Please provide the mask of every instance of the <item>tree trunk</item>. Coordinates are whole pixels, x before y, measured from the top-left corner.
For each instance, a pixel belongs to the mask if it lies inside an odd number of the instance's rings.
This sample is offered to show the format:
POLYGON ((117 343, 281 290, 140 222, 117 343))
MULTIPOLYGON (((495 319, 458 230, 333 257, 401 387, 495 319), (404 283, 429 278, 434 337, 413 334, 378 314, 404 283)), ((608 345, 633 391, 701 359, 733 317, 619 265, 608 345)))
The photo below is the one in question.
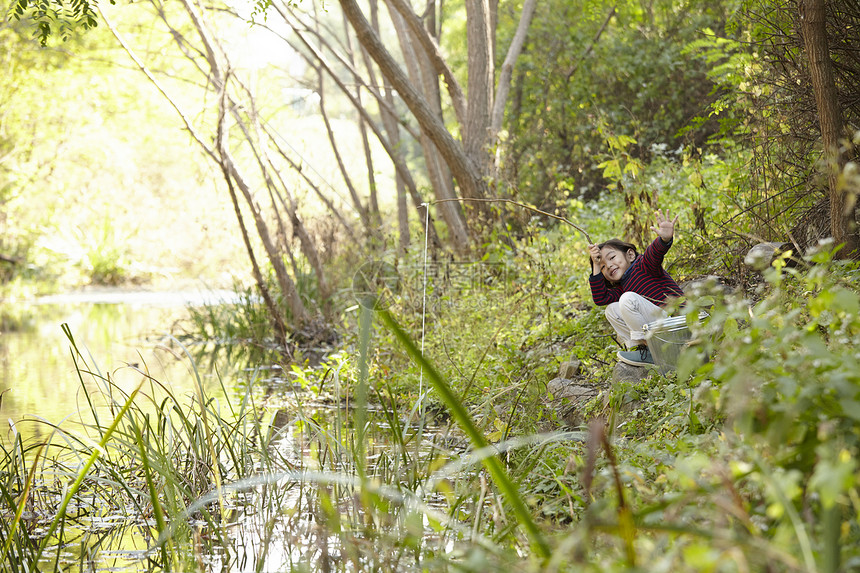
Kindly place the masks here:
MULTIPOLYGON (((453 248, 458 252, 463 253, 469 251, 470 241, 468 226, 461 207, 457 202, 450 200, 456 198, 451 173, 432 139, 422 128, 419 137, 422 148, 427 171, 436 199, 445 201, 439 204, 439 211, 448 228, 453 248)), ((420 50, 415 49, 411 40, 413 36, 406 28, 403 17, 396 13, 391 13, 392 21, 397 34, 412 85, 421 86, 424 99, 433 110, 436 116, 442 121, 441 99, 438 83, 438 79, 428 61, 427 55, 420 50)))
POLYGON ((496 138, 502 126, 505 108, 512 81, 514 65, 522 52, 530 25, 536 9, 537 0, 525 0, 517 30, 514 36, 500 71, 490 122, 490 134, 491 142, 496 138))
MULTIPOLYGON (((364 153, 367 172, 369 197, 368 204, 368 208, 371 220, 374 227, 374 234, 378 233, 382 225, 381 217, 378 200, 378 193, 372 155, 366 125, 364 120, 359 113, 358 120, 358 125, 364 153)), ((355 59, 350 32, 347 20, 344 15, 343 19, 344 33, 346 40, 347 57, 352 67, 355 68, 355 59)), ((355 87, 355 98, 359 105, 363 107, 361 92, 361 85, 355 87)))
POLYGON ((361 201, 359 196, 341 156, 336 137, 332 128, 326 109, 326 101, 325 97, 323 75, 321 70, 317 67, 318 79, 318 89, 320 114, 325 126, 331 148, 342 177, 347 188, 351 199, 365 229, 367 236, 373 236, 373 228, 368 210, 361 201))
MULTIPOLYGON (((301 29, 289 20, 288 14, 276 3, 274 7, 288 25, 290 25, 295 35, 314 56, 322 67, 365 120, 392 161, 396 172, 402 179, 406 186, 406 190, 412 199, 417 210, 424 203, 401 152, 398 148, 393 147, 370 116, 367 110, 360 106, 342 79, 326 64, 325 60, 312 44, 305 38, 301 29)), ((431 243, 439 247, 440 242, 434 226, 429 229, 431 243)), ((313 60, 288 41, 288 42, 308 63, 312 67, 317 65, 313 60)), ((381 106, 386 106, 383 98, 377 98, 381 106)))
MULTIPOLYGON (((438 45, 438 41, 434 36, 435 32, 434 27, 435 20, 432 3, 428 3, 428 12, 424 21, 416 15, 406 0, 387 0, 389 6, 395 10, 401 16, 411 32, 413 37, 417 39, 429 59, 436 74, 442 76, 448 89, 449 95, 457 120, 461 125, 465 124, 467 115, 466 100, 461 87, 453 72, 444 60, 438 45)), ((392 20, 396 17, 392 11, 392 20)))
POLYGON ((408 78, 375 33, 355 0, 340 0, 340 4, 354 30, 359 41, 377 64, 381 72, 397 91, 412 114, 437 147, 461 188, 463 195, 467 197, 484 197, 486 193, 486 184, 473 160, 466 154, 447 129, 444 124, 432 111, 428 104, 410 83, 408 78))
POLYGON ((223 53, 220 45, 213 39, 201 14, 197 12, 197 8, 187 0, 183 0, 182 3, 194 26, 204 46, 206 60, 210 69, 208 79, 211 85, 221 94, 219 120, 217 130, 219 147, 216 158, 222 168, 238 187, 251 211, 259 237, 275 272, 282 294, 289 308, 295 323, 299 327, 308 322, 310 316, 299 295, 295 283, 288 274, 282 258, 271 240, 271 235, 259 209, 253 199, 250 188, 231 156, 224 140, 226 136, 223 124, 228 106, 233 114, 237 113, 227 93, 227 81, 220 64, 223 53))
POLYGON ((221 167, 228 189, 241 234, 252 266, 252 275, 267 309, 276 340, 284 349, 285 354, 290 354, 286 333, 286 327, 280 310, 275 303, 263 277, 257 261, 241 211, 235 190, 233 186, 231 176, 226 168, 222 163, 221 167))
POLYGON ((250 189, 240 173, 226 148, 222 148, 220 152, 224 168, 228 171, 229 175, 236 183, 250 208, 257 231, 275 273, 282 294, 290 310, 295 323, 300 326, 308 322, 309 315, 299 295, 295 284, 288 274, 282 258, 273 244, 266 224, 251 195, 250 189))
POLYGON ((490 111, 492 107, 492 88, 494 84, 494 61, 492 52, 493 42, 491 35, 491 15, 487 0, 466 0, 468 59, 467 118, 464 127, 463 141, 466 154, 478 163, 483 174, 488 173, 489 157, 487 147, 490 123, 490 111))
POLYGON ((824 0, 800 0, 800 15, 802 32, 817 109, 823 144, 825 160, 828 166, 831 227, 831 234, 836 244, 846 244, 840 252, 840 256, 850 256, 858 250, 857 238, 852 227, 854 223, 853 209, 849 208, 845 191, 839 188, 838 179, 844 167, 844 160, 840 151, 839 139, 843 133, 843 124, 828 46, 825 4, 824 0))
MULTIPOLYGON (((278 198, 288 215, 295 235, 299 239, 300 249, 311 266, 317 279, 318 284, 319 296, 323 305, 323 310, 327 318, 331 318, 331 287, 328 282, 324 267, 316 245, 298 213, 298 204, 293 194, 271 161, 269 159, 269 166, 278 179, 284 194, 277 193, 278 198)), ((299 273, 294 264, 294 276, 298 277, 299 273)), ((292 258, 292 251, 287 247, 286 251, 292 258)))
MULTIPOLYGON (((395 109, 395 103, 390 85, 384 81, 382 86, 377 85, 376 75, 369 57, 366 51, 362 49, 361 53, 370 78, 371 85, 382 92, 386 105, 379 105, 383 126, 394 149, 399 149, 401 141, 397 119, 390 110, 395 109)), ((395 172, 396 199, 398 230, 398 253, 401 257, 406 255, 411 241, 409 225, 408 206, 405 184, 401 176, 395 172)), ((370 0, 371 24, 375 32, 379 34, 378 9, 377 0, 370 0)))
MULTIPOLYGON (((237 124, 241 131, 258 164, 262 176, 272 199, 272 207, 280 229, 282 222, 277 204, 275 200, 275 194, 288 213, 295 235, 299 238, 301 250, 313 269, 318 282, 320 298, 324 304, 331 303, 329 299, 331 292, 319 255, 319 251, 303 223, 298 216, 298 204, 271 159, 265 145, 257 145, 254 141, 263 141, 263 131, 257 117, 255 101, 248 91, 252 112, 248 122, 252 122, 256 139, 251 134, 246 123, 240 122, 237 117, 237 124), (275 177, 279 181, 283 194, 277 191, 275 184, 275 177), (287 201, 284 200, 284 193, 287 197, 287 201)), ((293 261, 295 278, 299 276, 293 261)), ((288 255, 292 258, 292 251, 288 255)))

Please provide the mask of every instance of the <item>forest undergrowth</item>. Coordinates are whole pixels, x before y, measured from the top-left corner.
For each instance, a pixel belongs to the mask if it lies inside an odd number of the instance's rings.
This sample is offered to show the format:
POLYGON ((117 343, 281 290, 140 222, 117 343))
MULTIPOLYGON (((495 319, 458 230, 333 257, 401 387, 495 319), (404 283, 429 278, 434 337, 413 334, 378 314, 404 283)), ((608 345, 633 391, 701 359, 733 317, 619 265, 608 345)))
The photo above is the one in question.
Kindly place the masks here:
MULTIPOLYGON (((424 262, 421 251, 396 264, 399 281, 382 311, 359 305, 348 288, 341 289, 341 342, 326 351, 296 348, 275 377, 259 369, 245 382, 212 395, 201 385, 189 401, 141 370, 138 389, 121 388, 78 355, 77 368, 96 422, 82 427, 50 426, 47 440, 5 444, 0 475, 4 571, 54 570, 121 565, 147 571, 254 566, 255 570, 554 571, 848 571, 860 565, 860 482, 858 424, 860 417, 860 302, 857 295, 857 264, 835 261, 827 248, 801 259, 787 254, 748 276, 732 293, 706 279, 683 307, 698 343, 683 351, 675 372, 650 374, 637 383, 611 383, 617 347, 601 311, 587 299, 585 238, 572 228, 534 226, 532 233, 513 244, 497 240, 476 263, 424 262), (579 406, 584 424, 570 428, 560 414, 566 405, 548 394, 547 384, 564 360, 580 360, 585 383, 598 387, 597 397, 579 406), (710 316, 702 323, 691 320, 704 307, 710 316), (129 551, 129 527, 139 533, 129 551)), ((234 308, 196 317, 195 327, 221 334, 235 353, 241 339, 263 348, 255 322, 266 323, 255 297, 248 295, 234 308)), ((671 270, 682 281, 715 271, 687 264, 671 270)), ((678 260, 695 261, 696 243, 681 236, 678 260)), ((601 213, 582 205, 581 218, 595 221, 590 232, 602 235, 601 213)))
MULTIPOLYGON (((611 383, 617 345, 600 309, 591 305, 585 281, 585 239, 571 229, 554 227, 536 231, 509 251, 489 248, 479 272, 497 277, 458 283, 451 269, 435 268, 427 304, 411 288, 389 310, 402 324, 483 436, 500 447, 505 465, 550 550, 544 560, 531 553, 531 565, 542 570, 743 571, 848 571, 860 565, 858 509, 860 390, 856 350, 860 328, 856 263, 833 260, 832 246, 826 243, 803 258, 789 252, 755 269, 743 267, 736 257, 702 257, 709 247, 688 234, 672 271, 683 282, 709 276, 690 291, 685 313, 697 343, 684 350, 674 373, 654 373, 637 383, 611 383), (564 360, 580 360, 587 382, 600 388, 596 398, 579 407, 586 422, 582 427, 568 428, 560 415, 565 406, 548 394, 546 385, 564 360), (710 316, 701 324, 692 319, 704 308, 710 316)), ((374 323, 367 377, 379 396, 399 406, 450 415, 452 405, 428 387, 426 376, 379 320, 374 323)), ((520 528, 524 544, 528 529, 501 497, 492 519, 474 528, 487 527, 499 541, 520 528)), ((306 368, 294 364, 292 372, 306 384, 318 387, 306 368)), ((583 207, 582 216, 596 222, 600 215, 583 207)), ((349 369, 350 358, 340 355, 338 369, 349 369)), ((468 492, 470 479, 455 489, 468 492)))
MULTIPOLYGON (((846 139, 841 174, 820 162, 821 123, 805 37, 793 3, 542 3, 512 77, 515 97, 503 110, 503 129, 489 138, 445 101, 442 130, 404 99, 383 156, 364 134, 377 117, 362 101, 362 66, 329 66, 323 57, 353 43, 325 29, 336 11, 320 11, 322 26, 305 26, 306 11, 264 2, 254 16, 280 17, 309 50, 306 78, 273 58, 269 70, 254 64, 246 82, 240 57, 210 28, 250 35, 248 18, 224 20, 230 10, 138 3, 60 50, 36 51, 28 22, 9 22, 0 38, 9 55, 4 114, 0 291, 14 300, 73 286, 105 287, 170 285, 181 276, 206 276, 217 285, 244 275, 235 304, 193 308, 185 330, 160 348, 188 365, 190 395, 153 376, 143 360, 112 371, 78 349, 71 327, 64 325, 79 390, 79 414, 58 422, 34 416, 12 422, 0 440, 0 571, 496 571, 835 572, 860 570, 860 305, 857 262, 836 259, 837 246, 818 239, 835 232, 829 202, 858 196, 857 135, 846 139), (615 381, 617 341, 587 288, 588 242, 618 236, 645 248, 656 209, 682 215, 664 268, 682 284, 696 282, 682 308, 693 336, 673 371, 615 381), (577 383, 594 397, 576 403, 550 393, 550 379, 570 360, 580 363, 577 383), (123 36, 149 71, 167 70, 165 101, 150 100, 127 58, 123 36), (789 240, 799 249, 752 268, 743 257, 753 244, 789 240), (432 199, 451 195, 509 202, 456 213, 432 199), (583 230, 538 216, 530 204, 573 220, 583 230), (397 119, 427 136, 399 143, 397 119), (436 183, 423 169, 451 174, 459 189, 436 183), (177 136, 176 110, 194 140, 177 136), (150 49, 182 37, 177 52, 150 49), (438 239, 423 244, 431 214, 438 239), (339 166, 342 177, 320 172, 312 166, 339 166), (218 166, 194 158, 202 150, 218 166), (346 187, 351 198, 331 202, 346 187)), ((855 129, 853 5, 828 3, 831 49, 846 128, 855 129)), ((452 17, 448 7, 438 52, 458 78, 486 68, 474 55, 468 15, 452 17)), ((513 4, 492 18, 500 55, 518 28, 513 4)), ((343 14, 345 38, 367 39, 356 12, 343 14)), ((380 67, 385 92, 408 94, 409 84, 380 67)), ((378 53, 365 61, 367 86, 376 84, 378 53)), ((303 53, 287 41, 271 54, 303 53)))

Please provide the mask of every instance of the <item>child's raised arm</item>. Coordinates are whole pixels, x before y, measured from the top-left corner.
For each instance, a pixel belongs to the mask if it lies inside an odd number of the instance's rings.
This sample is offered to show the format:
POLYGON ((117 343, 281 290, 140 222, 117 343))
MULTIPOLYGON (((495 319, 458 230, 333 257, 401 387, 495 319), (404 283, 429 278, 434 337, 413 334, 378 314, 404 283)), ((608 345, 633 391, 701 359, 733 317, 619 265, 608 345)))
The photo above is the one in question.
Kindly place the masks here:
POLYGON ((591 258, 592 268, 592 275, 597 275, 601 273, 603 263, 601 259, 600 251, 596 244, 591 244, 593 245, 589 245, 589 254, 591 258))
POLYGON ((650 227, 665 243, 669 243, 673 238, 675 225, 677 222, 680 214, 677 214, 672 220, 668 210, 664 212, 658 209, 655 213, 655 225, 650 227))

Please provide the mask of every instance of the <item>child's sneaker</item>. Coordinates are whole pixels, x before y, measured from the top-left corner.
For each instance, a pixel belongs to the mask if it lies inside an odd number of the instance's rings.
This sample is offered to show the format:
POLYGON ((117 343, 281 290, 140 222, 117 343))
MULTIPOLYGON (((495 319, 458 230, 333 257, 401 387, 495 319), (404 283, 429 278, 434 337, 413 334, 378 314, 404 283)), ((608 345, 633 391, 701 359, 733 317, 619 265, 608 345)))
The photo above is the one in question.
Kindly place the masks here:
POLYGON ((619 360, 630 365, 642 367, 654 367, 656 366, 650 351, 646 345, 639 345, 637 348, 626 351, 618 351, 617 355, 619 360))

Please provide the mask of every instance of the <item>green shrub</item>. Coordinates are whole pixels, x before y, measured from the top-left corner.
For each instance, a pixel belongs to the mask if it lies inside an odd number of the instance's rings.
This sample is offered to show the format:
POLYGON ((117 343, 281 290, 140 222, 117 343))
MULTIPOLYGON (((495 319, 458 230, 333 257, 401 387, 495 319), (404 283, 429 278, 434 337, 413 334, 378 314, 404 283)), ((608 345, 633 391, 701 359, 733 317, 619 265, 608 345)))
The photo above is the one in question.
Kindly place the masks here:
POLYGON ((767 283, 761 287, 757 303, 739 298, 715 309, 711 318, 711 334, 721 333, 713 361, 699 369, 694 380, 712 380, 717 386, 719 406, 737 440, 751 447, 751 457, 739 461, 749 468, 745 478, 763 484, 766 493, 760 515, 767 531, 779 542, 790 536, 798 543, 792 552, 808 564, 814 561, 822 571, 836 571, 841 563, 858 563, 860 531, 850 517, 856 514, 860 492, 860 367, 857 349, 860 344, 860 309, 856 264, 831 260, 831 253, 826 249, 806 259, 802 267, 786 268, 786 255, 765 272, 767 283))

